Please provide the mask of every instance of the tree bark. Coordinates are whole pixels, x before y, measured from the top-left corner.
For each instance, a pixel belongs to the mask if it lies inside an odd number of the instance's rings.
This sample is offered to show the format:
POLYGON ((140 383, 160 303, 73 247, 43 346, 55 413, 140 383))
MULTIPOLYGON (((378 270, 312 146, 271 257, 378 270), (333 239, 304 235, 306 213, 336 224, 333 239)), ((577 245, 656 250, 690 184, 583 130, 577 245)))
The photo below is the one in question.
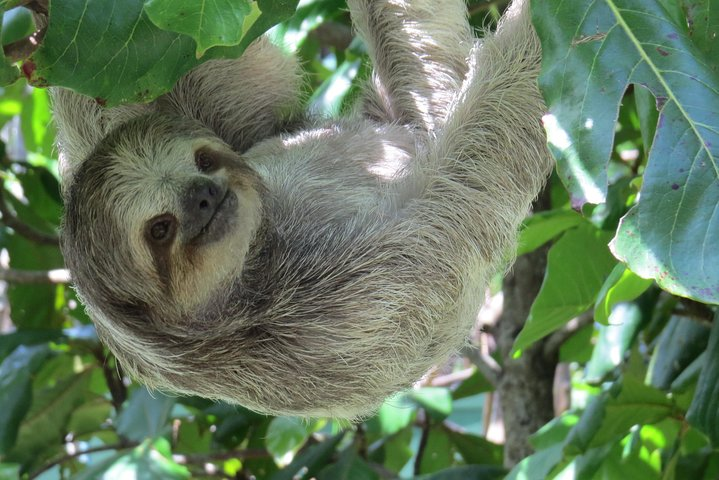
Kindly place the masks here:
MULTIPOLYGON (((543 346, 544 341, 540 341, 524 351, 520 358, 512 359, 510 355, 514 341, 526 321, 532 304, 542 284, 546 268, 549 244, 534 251, 519 257, 504 283, 504 309, 495 331, 499 351, 503 360, 503 366, 497 391, 500 399, 504 422, 505 436, 504 464, 508 469, 533 452, 528 442, 528 437, 553 418, 553 381, 557 362, 557 358, 546 358, 543 346)), ((534 204, 534 212, 550 209, 549 185, 534 204)))

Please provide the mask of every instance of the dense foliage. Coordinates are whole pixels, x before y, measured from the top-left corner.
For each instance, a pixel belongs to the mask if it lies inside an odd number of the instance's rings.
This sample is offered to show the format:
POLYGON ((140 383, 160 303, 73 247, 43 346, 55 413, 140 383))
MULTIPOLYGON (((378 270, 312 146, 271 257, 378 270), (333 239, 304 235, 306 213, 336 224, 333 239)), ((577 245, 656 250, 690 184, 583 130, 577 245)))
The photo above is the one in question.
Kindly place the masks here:
MULTIPOLYGON (((503 358, 493 350, 492 335, 502 288, 498 278, 475 340, 482 345, 434 371, 413 390, 388 400, 376 416, 354 426, 335 421, 264 417, 244 409, 195 398, 169 397, 132 382, 98 341, 92 325, 69 286, 56 238, 62 209, 49 101, 45 85, 61 85, 85 93, 108 105, 151 99, 169 89, 184 72, 210 58, 239 55, 249 42, 280 21, 270 35, 299 53, 308 72, 308 107, 319 114, 335 115, 351 102, 356 87, 368 73, 362 42, 353 38, 343 0, 197 2, 193 0, 0 1, 4 55, 0 72, 0 179, 0 310, 0 478, 174 478, 342 479, 419 478, 427 479, 566 478, 715 479, 719 475, 719 210, 719 11, 710 0, 533 0, 533 16, 545 53, 540 83, 550 108, 544 121, 558 169, 546 188, 551 207, 534 213, 523 229, 518 256, 550 245, 544 281, 512 350, 515 357, 540 344, 558 366, 557 377, 571 383, 556 394, 557 416, 530 439, 536 452, 515 465, 504 461, 502 441, 500 400, 494 392, 503 358)), ((474 25, 491 26, 507 1, 469 3, 474 25)))

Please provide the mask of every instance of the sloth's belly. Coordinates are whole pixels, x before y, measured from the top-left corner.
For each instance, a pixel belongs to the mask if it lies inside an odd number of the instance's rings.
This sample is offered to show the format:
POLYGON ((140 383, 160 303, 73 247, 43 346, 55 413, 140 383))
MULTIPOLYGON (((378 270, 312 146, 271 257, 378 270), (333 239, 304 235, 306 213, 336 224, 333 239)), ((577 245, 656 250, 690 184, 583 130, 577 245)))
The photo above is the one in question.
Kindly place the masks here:
POLYGON ((270 139, 246 152, 245 157, 261 176, 272 197, 289 208, 302 210, 303 215, 314 214, 333 220, 346 220, 356 217, 395 215, 419 187, 418 176, 412 161, 416 150, 414 141, 405 128, 396 126, 378 126, 368 122, 358 126, 319 128, 295 135, 270 139))

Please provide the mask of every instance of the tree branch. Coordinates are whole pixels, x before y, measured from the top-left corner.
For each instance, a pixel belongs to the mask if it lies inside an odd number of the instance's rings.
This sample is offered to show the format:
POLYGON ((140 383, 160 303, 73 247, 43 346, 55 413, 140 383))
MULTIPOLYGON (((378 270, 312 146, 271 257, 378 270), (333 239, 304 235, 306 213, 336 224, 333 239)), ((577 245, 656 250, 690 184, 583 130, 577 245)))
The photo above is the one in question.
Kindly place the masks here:
POLYGON ((44 271, 7 269, 0 268, 0 280, 10 283, 27 284, 67 284, 71 282, 71 277, 68 269, 56 269, 44 271))
POLYGON ((484 377, 494 386, 498 385, 502 370, 501 366, 489 355, 481 352, 479 348, 472 346, 468 346, 463 349, 461 353, 473 363, 484 377))

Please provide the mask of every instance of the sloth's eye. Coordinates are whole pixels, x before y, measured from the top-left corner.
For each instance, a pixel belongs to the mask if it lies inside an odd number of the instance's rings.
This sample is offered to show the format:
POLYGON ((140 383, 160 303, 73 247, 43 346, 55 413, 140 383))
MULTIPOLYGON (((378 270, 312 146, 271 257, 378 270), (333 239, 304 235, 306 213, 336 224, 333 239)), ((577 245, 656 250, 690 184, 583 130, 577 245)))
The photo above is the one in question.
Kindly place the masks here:
POLYGON ((175 234, 176 228, 176 220, 171 214, 164 214, 149 220, 147 227, 147 235, 152 242, 158 244, 165 244, 171 241, 175 234))
POLYGON ((214 170, 216 166, 215 160, 207 151, 199 150, 195 155, 195 163, 198 169, 202 172, 208 172, 214 170))

